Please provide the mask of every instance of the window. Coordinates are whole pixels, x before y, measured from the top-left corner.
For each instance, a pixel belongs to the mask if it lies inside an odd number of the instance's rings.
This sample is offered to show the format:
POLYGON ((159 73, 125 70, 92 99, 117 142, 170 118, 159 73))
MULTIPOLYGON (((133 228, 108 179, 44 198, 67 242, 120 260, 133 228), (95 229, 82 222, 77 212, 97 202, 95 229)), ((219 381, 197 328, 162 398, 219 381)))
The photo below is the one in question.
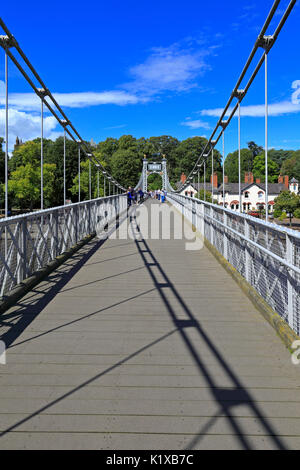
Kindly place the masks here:
POLYGON ((261 191, 259 192, 258 193, 258 198, 261 199, 263 198, 263 192, 261 191))
POLYGON ((247 190, 244 195, 245 198, 249 198, 249 193, 247 190))

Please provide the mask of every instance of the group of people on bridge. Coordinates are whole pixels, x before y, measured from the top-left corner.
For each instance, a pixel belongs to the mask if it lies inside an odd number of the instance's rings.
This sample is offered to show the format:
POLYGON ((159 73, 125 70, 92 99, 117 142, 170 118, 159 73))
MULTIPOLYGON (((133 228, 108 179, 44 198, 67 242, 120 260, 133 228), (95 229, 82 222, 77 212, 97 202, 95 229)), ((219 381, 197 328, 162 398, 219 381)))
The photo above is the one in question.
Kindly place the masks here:
POLYGON ((166 198, 166 191, 164 190, 155 190, 150 192, 150 197, 159 201, 163 203, 165 202, 166 198))
POLYGON ((135 189, 131 187, 129 187, 127 191, 127 201, 128 207, 135 204, 141 203, 144 201, 145 197, 145 195, 142 189, 140 187, 137 192, 135 189))
POLYGON ((127 191, 127 204, 129 208, 133 205, 140 204, 146 199, 150 197, 164 203, 166 199, 166 191, 162 190, 158 190, 150 191, 146 193, 145 194, 141 187, 136 191, 133 187, 129 187, 127 191))

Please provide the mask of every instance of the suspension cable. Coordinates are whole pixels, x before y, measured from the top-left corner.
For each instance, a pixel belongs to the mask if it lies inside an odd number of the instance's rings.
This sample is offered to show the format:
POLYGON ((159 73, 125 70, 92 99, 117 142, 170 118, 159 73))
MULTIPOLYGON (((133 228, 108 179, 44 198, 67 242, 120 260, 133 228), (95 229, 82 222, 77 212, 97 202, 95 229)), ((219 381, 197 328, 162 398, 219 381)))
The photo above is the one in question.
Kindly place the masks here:
MULTIPOLYGON (((51 92, 46 86, 44 82, 23 51, 15 38, 9 30, 4 21, 0 17, 0 26, 6 34, 6 36, 0 35, 0 46, 4 49, 8 56, 12 61, 29 84, 38 97, 42 99, 44 104, 69 136, 72 140, 78 144, 85 155, 97 168, 101 170, 103 174, 107 174, 106 170, 87 144, 82 138, 57 101, 51 92), (22 66, 19 61, 12 52, 13 47, 19 54, 38 82, 41 88, 37 87, 22 66), (52 102, 48 103, 48 98, 52 102), (58 114, 59 114, 63 117, 61 119, 58 114)), ((120 185, 121 189, 125 191, 124 187, 120 185)))
MULTIPOLYGON (((297 0, 291 0, 288 6, 282 16, 277 26, 273 35, 267 37, 265 34, 276 12, 281 0, 275 0, 275 1, 260 32, 257 38, 250 54, 235 86, 208 141, 190 173, 187 179, 188 180, 197 166, 199 161, 203 160, 204 155, 209 155, 217 144, 237 111, 240 103, 242 102, 264 62, 266 57, 275 43, 281 30, 288 18, 297 0), (264 50, 257 64, 244 89, 240 90, 239 87, 249 68, 254 59, 255 54, 259 48, 263 48, 264 50), (229 115, 228 119, 224 122, 224 117, 226 116, 232 102, 236 97, 237 101, 229 115), (216 137, 217 131, 220 131, 218 135, 216 137)), ((182 183, 176 192, 180 192, 184 186, 182 183)))

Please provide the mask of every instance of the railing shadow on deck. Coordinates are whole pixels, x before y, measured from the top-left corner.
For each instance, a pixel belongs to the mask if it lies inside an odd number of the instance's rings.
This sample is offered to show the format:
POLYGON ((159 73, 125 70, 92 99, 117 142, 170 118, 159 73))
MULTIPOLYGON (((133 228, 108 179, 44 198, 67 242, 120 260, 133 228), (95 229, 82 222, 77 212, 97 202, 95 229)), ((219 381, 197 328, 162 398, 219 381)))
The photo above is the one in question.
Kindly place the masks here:
POLYGON ((144 238, 136 221, 135 214, 131 217, 133 228, 136 234, 135 241, 138 250, 150 275, 154 285, 168 311, 173 322, 199 370, 199 372, 206 380, 212 395, 220 410, 213 416, 199 432, 197 436, 192 440, 186 448, 190 450, 196 446, 220 416, 226 416, 234 434, 244 449, 252 449, 246 433, 238 422, 231 411, 234 407, 242 404, 249 407, 254 417, 265 430, 268 437, 276 448, 282 450, 286 448, 282 440, 278 437, 275 429, 266 421, 259 408, 248 391, 230 367, 216 346, 203 329, 184 300, 180 295, 151 250, 148 243, 144 238), (193 342, 189 337, 186 330, 191 328, 199 334, 199 341, 204 342, 218 362, 224 372, 232 383, 232 388, 219 388, 196 348, 195 339, 193 342), (171 293, 180 305, 187 318, 185 319, 178 318, 175 310, 168 299, 166 292, 171 293), (158 282, 155 274, 153 268, 157 269, 164 281, 165 282, 158 282), (147 253, 151 259, 150 263, 146 258, 147 253))
MULTIPOLYGON (((120 224, 127 219, 127 214, 120 219, 118 216, 114 224, 105 226, 105 235, 100 239, 95 238, 81 249, 58 268, 44 279, 41 283, 31 290, 31 294, 26 294, 25 298, 19 300, 14 307, 10 308, 8 313, 0 314, 0 328, 11 327, 7 331, 0 336, 0 340, 4 342, 7 349, 22 343, 14 343, 18 338, 43 310, 89 260, 100 247, 102 247, 112 232, 119 228, 120 224), (50 284, 45 286, 45 281, 50 284)), ((48 333, 43 333, 34 337, 42 336, 48 333)))
MULTIPOLYGON (((242 404, 248 406, 253 416, 264 429, 269 439, 277 449, 285 449, 285 445, 277 435, 276 430, 266 421, 259 408, 246 388, 232 370, 201 326, 166 274, 147 243, 144 239, 136 222, 135 215, 130 216, 132 225, 139 237, 134 239, 138 251, 153 281, 153 288, 136 296, 144 295, 152 291, 158 291, 174 324, 174 328, 167 333, 129 355, 62 395, 11 426, 0 433, 0 438, 15 430, 25 423, 44 412, 53 406, 74 394, 130 360, 139 354, 152 347, 174 334, 179 332, 183 341, 197 366, 202 377, 204 377, 215 401, 220 409, 209 420, 186 447, 186 449, 192 450, 200 441, 219 417, 226 416, 234 435, 244 449, 252 449, 246 432, 245 432, 231 411, 234 407, 242 404), (232 383, 232 388, 222 388, 218 387, 196 348, 196 344, 188 337, 186 329, 192 329, 198 333, 199 341, 203 341, 210 350, 232 383), (187 317, 186 319, 178 318, 165 293, 166 289, 172 293, 181 306, 187 317), (151 268, 155 266, 166 282, 158 282, 151 268), (147 263, 146 254, 151 256, 152 261, 147 263)), ((73 276, 100 246, 96 244, 93 250, 88 253, 85 260, 81 260, 74 268, 73 276)), ((66 274, 66 278, 62 282, 60 288, 67 283, 70 278, 70 274, 66 274)), ((104 309, 85 315, 82 319, 98 314, 104 309)), ((55 289, 50 295, 51 300, 59 289, 55 289)), ((51 332, 66 325, 62 325, 48 332, 51 332)), ((119 303, 125 302, 132 299, 125 299, 119 303)), ((43 304, 49 303, 45 299, 43 304)), ((48 292, 45 297, 50 297, 48 292)), ((73 322, 82 320, 78 319, 73 322)))

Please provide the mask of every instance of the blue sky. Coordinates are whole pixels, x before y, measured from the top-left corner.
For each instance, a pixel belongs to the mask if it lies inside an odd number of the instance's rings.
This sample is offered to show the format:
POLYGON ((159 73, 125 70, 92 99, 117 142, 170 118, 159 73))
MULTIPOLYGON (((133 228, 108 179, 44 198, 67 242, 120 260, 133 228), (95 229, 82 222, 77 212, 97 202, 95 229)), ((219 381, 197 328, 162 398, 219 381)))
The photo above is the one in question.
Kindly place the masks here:
MULTIPOLYGON (((131 134, 137 137, 167 134, 182 139, 198 135, 209 137, 216 122, 219 111, 225 105, 273 2, 269 0, 251 2, 242 0, 212 1, 187 0, 183 1, 132 1, 54 1, 51 6, 35 1, 24 2, 18 1, 1 4, 1 16, 51 91, 57 94, 57 99, 83 138, 97 142, 108 137, 118 137, 124 134, 131 134)), ((270 104, 269 147, 293 149, 300 148, 300 64, 299 34, 300 12, 298 2, 269 55, 269 100, 270 104)), ((11 147, 17 134, 24 140, 39 136, 39 100, 30 94, 30 87, 11 63, 9 69, 9 99, 11 104, 9 141, 11 147)), ((264 145, 264 72, 262 69, 242 104, 242 145, 251 140, 264 145)), ((237 119, 233 119, 225 134, 225 149, 227 153, 237 148, 237 119)), ((0 135, 4 132, 3 90, 4 70, 4 52, 0 50, 0 135)), ((45 135, 54 138, 62 133, 49 114, 45 120, 45 135)), ((272 33, 289 1, 281 0, 280 8, 267 33, 272 33)))

